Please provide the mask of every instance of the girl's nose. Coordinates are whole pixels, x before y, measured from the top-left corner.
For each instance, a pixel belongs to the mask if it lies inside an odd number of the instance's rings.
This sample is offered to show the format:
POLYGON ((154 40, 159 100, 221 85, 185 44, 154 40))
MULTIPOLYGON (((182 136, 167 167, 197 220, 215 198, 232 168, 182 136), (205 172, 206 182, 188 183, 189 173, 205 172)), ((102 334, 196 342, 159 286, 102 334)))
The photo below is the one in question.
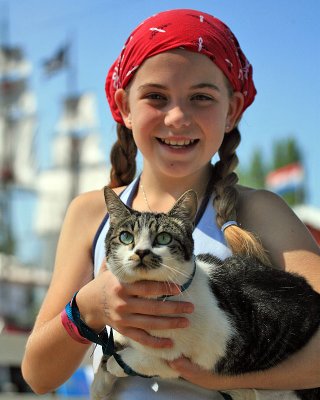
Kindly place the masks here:
POLYGON ((186 108, 179 105, 170 108, 166 113, 165 117, 164 122, 166 126, 171 127, 178 128, 190 126, 191 122, 191 116, 187 109, 186 108))

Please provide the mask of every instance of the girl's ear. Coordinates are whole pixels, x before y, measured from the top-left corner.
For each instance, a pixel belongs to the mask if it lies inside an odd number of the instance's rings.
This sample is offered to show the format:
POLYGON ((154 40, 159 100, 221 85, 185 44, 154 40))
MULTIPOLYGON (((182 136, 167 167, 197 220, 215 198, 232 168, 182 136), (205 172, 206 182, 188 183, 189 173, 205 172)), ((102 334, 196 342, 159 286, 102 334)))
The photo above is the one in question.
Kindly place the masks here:
POLYGON ((226 121, 226 132, 230 132, 239 122, 241 117, 243 108, 244 100, 243 94, 239 92, 234 92, 230 98, 230 100, 229 109, 226 121))
POLYGON ((129 129, 132 129, 131 115, 130 111, 128 98, 128 94, 123 88, 119 89, 115 92, 115 96, 114 98, 121 115, 126 127, 129 129))

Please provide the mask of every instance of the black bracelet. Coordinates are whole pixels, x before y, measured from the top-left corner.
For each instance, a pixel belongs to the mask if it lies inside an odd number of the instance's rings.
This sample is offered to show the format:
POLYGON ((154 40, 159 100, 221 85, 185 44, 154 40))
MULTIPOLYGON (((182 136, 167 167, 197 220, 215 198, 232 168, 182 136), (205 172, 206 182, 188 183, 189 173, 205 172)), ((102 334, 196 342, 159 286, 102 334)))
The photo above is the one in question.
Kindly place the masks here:
POLYGON ((139 376, 145 378, 150 378, 151 376, 140 374, 136 372, 124 362, 119 354, 115 352, 115 348, 112 328, 110 328, 110 334, 109 336, 106 327, 98 334, 95 332, 88 326, 82 320, 80 316, 80 312, 76 302, 76 298, 77 292, 76 292, 71 301, 66 307, 67 313, 71 315, 70 319, 74 322, 81 336, 91 341, 92 342, 102 346, 102 350, 104 355, 110 356, 114 356, 115 360, 124 371, 127 375, 134 376, 139 376))
POLYGON ((81 336, 91 341, 92 342, 102 346, 103 354, 108 355, 112 355, 114 352, 114 346, 113 335, 109 336, 106 327, 98 334, 85 323, 81 318, 79 309, 76 300, 76 296, 78 292, 76 292, 73 297, 71 301, 66 306, 66 311, 69 317, 74 323, 78 329, 81 336))

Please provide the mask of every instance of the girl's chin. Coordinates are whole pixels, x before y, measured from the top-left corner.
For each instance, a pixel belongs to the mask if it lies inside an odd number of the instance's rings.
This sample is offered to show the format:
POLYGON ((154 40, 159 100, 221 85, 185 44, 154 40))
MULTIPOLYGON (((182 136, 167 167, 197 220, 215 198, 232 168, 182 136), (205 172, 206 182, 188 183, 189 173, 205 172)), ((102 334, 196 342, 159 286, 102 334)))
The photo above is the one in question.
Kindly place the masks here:
MULTIPOLYGON (((176 161, 171 161, 167 160, 166 162, 158 164, 158 170, 165 175, 172 178, 181 178, 189 176, 199 171, 203 168, 207 168, 207 164, 205 165, 200 165, 199 163, 189 162, 191 161, 185 162, 180 161, 174 160, 176 161)), ((155 161, 151 161, 153 166, 153 168, 156 163, 155 161)))

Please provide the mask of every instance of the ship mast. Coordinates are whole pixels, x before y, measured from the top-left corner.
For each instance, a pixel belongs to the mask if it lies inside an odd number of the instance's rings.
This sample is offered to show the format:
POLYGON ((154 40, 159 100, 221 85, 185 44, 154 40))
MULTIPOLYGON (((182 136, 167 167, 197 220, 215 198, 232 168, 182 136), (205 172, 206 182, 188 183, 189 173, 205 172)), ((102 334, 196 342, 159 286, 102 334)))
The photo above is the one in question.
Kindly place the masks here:
POLYGON ((41 239, 44 251, 41 263, 44 268, 52 269, 56 246, 61 226, 68 204, 80 193, 102 187, 108 183, 108 171, 106 159, 101 147, 101 139, 97 111, 96 99, 94 94, 86 91, 79 92, 76 72, 77 66, 75 59, 74 37, 63 46, 44 64, 45 69, 49 69, 49 77, 53 76, 50 71, 55 73, 63 70, 66 74, 66 94, 62 102, 61 111, 57 123, 51 146, 52 152, 52 163, 50 168, 40 171, 37 180, 37 185, 39 198, 36 215, 35 228, 38 235, 41 239))
POLYGON ((0 45, 0 233, 0 251, 11 254, 14 252, 11 216, 12 192, 18 188, 32 192, 35 173, 35 167, 33 157, 33 142, 35 129, 36 113, 35 98, 28 88, 28 79, 31 69, 30 63, 26 60, 22 48, 9 44, 9 28, 8 7, 7 3, 2 3, 3 11, 0 23, 1 40, 0 45))

